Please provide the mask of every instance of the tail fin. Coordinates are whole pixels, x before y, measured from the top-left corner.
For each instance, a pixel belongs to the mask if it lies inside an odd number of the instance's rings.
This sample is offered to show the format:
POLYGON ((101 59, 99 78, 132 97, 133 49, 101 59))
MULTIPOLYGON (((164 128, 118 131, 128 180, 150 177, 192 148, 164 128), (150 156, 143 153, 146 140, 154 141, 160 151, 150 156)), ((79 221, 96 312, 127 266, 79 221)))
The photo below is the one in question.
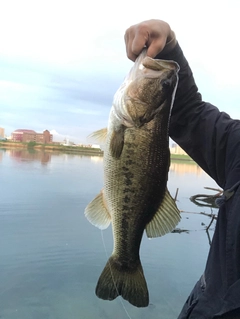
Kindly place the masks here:
POLYGON ((147 285, 143 272, 142 266, 140 261, 135 269, 127 269, 127 267, 121 269, 119 261, 116 260, 112 257, 110 257, 98 281, 96 288, 96 295, 100 298, 106 300, 112 300, 121 295, 124 299, 128 301, 133 305, 137 307, 147 307, 149 303, 149 297, 147 285))

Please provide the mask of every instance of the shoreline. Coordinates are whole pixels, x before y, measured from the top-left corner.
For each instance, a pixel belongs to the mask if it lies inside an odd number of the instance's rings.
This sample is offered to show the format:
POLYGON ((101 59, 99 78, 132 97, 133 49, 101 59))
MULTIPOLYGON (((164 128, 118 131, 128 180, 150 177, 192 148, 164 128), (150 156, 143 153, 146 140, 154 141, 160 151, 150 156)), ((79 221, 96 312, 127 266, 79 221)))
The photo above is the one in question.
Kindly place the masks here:
MULTIPOLYGON (((16 149, 21 150, 40 151, 68 153, 82 154, 89 155, 93 155, 102 157, 104 153, 101 149, 90 148, 88 147, 71 146, 55 145, 51 145, 37 144, 33 146, 29 147, 28 143, 5 142, 0 142, 0 149, 16 149)), ((170 154, 170 158, 172 162, 173 161, 187 162, 190 164, 196 164, 193 160, 192 158, 187 155, 174 154, 170 154)))
POLYGON ((29 147, 28 143, 24 143, 4 142, 0 142, 0 148, 7 149, 18 149, 36 151, 47 151, 52 152, 56 151, 57 152, 76 153, 80 153, 96 155, 102 156, 103 155, 103 151, 101 149, 97 149, 86 147, 73 146, 55 145, 51 145, 37 144, 33 146, 29 147))

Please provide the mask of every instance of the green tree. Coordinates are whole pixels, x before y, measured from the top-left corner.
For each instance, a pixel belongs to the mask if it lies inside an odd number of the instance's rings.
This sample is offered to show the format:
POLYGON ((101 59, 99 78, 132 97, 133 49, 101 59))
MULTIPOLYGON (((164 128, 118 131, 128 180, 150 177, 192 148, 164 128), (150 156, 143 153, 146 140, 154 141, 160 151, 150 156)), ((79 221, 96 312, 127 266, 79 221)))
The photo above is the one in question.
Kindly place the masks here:
POLYGON ((28 143, 27 147, 31 149, 34 148, 35 144, 36 146, 36 142, 35 141, 32 141, 28 142, 28 143))

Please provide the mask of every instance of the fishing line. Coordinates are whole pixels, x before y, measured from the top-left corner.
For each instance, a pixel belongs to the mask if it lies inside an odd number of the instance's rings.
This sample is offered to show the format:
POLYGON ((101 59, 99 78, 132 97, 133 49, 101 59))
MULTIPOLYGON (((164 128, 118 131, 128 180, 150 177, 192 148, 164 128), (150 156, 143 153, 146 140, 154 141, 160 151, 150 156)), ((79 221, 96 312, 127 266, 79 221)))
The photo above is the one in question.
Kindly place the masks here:
MULTIPOLYGON (((111 274, 111 275, 113 282, 115 288, 118 295, 120 296, 116 283, 114 279, 112 270, 111 265, 108 261, 111 274)), ((104 248, 107 259, 108 260, 109 258, 108 256, 106 247, 103 234, 103 230, 101 230, 101 235, 104 248)), ((122 300, 123 299, 119 299, 120 302, 126 314, 129 319, 132 319, 127 310, 122 300)))

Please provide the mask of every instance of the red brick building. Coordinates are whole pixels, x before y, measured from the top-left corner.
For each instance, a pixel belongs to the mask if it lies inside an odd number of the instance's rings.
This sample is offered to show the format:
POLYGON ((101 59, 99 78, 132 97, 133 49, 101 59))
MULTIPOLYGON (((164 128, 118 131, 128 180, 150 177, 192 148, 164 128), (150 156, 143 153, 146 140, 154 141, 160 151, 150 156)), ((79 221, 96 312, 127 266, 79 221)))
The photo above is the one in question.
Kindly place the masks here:
POLYGON ((53 137, 48 130, 43 131, 43 133, 37 133, 33 130, 23 129, 17 129, 10 135, 12 136, 12 140, 16 142, 24 142, 28 143, 29 142, 33 142, 45 144, 48 144, 53 142, 53 137))
POLYGON ((4 138, 5 136, 5 132, 4 128, 0 127, 0 137, 4 138))

